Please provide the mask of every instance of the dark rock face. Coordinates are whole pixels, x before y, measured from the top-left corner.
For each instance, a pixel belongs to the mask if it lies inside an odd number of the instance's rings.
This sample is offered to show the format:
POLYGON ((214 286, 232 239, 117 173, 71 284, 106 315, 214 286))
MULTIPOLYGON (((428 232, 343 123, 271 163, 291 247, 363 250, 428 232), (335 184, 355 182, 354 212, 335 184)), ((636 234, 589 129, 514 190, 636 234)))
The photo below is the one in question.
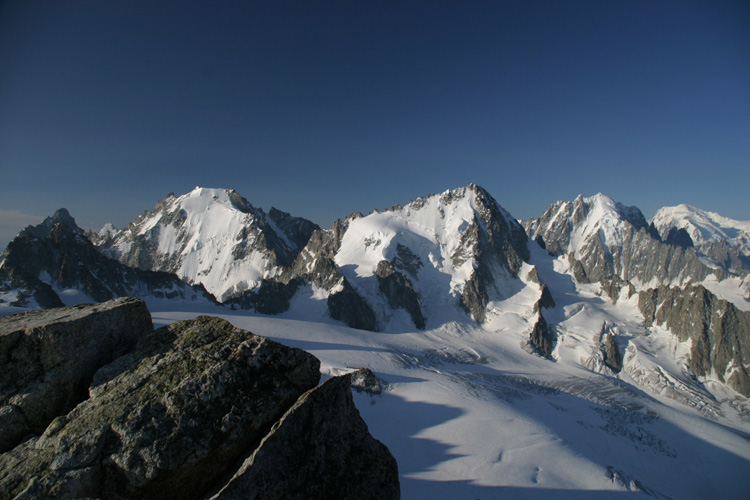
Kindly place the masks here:
POLYGON ((478 214, 484 223, 483 241, 490 250, 486 251, 500 262, 502 266, 509 270, 513 276, 516 276, 523 262, 529 260, 528 237, 524 228, 503 209, 485 189, 475 185, 471 185, 477 195, 475 199, 478 214))
POLYGON ((272 207, 268 214, 270 218, 289 240, 292 244, 292 254, 285 257, 290 265, 293 259, 289 257, 295 257, 305 246, 314 232, 320 229, 319 226, 306 219, 299 217, 295 217, 287 213, 272 207))
MULTIPOLYGON (((51 286, 32 276, 30 276, 21 270, 10 266, 4 266, 0 268, 0 291, 11 292, 15 292, 15 297, 9 304, 15 307, 29 307, 31 299, 42 308, 52 308, 65 306, 63 302, 51 286)), ((2 254, 0 254, 0 260, 2 260, 2 254)))
POLYGON ((635 294, 635 288, 632 283, 627 282, 616 275, 608 280, 606 279, 601 282, 603 291, 609 296, 613 303, 616 303, 623 289, 627 287, 628 291, 628 298, 635 294))
POLYGON ((274 426, 271 431, 228 483, 212 500, 246 499, 269 500, 320 500, 333 498, 354 500, 399 499, 400 495, 397 463, 386 447, 372 437, 353 403, 351 391, 351 374, 328 380, 322 385, 305 393, 274 426))
POLYGON ((415 326, 419 329, 425 329, 425 319, 420 308, 418 295, 414 289, 412 284, 407 277, 403 273, 396 271, 392 263, 386 260, 382 260, 378 265, 376 271, 376 275, 378 279, 380 293, 386 297, 390 306, 395 309, 401 308, 406 310, 410 315, 415 326))
POLYGON ((681 341, 692 340, 690 367, 697 376, 709 375, 714 370, 720 379, 745 396, 750 396, 750 378, 745 368, 750 362, 750 313, 740 311, 731 303, 717 297, 701 286, 688 286, 684 290, 664 286, 639 293, 639 307, 648 325, 654 324, 667 326, 681 341))
POLYGON ((415 278, 419 270, 424 265, 421 259, 409 248, 399 243, 396 250, 396 256, 393 261, 394 268, 405 272, 415 278))
POLYGON ((541 283, 536 266, 532 266, 532 268, 529 272, 526 278, 533 282, 539 284, 541 283))
POLYGON ((378 395, 382 393, 384 389, 384 385, 369 368, 361 368, 358 370, 351 373, 351 387, 358 392, 364 392, 373 395, 378 395))
POLYGON ((123 298, 102 304, 73 306, 68 308, 32 311, 0 318, 0 396, 0 453, 9 450, 31 433, 40 434, 55 417, 65 414, 88 397, 88 388, 96 370, 132 349, 138 340, 153 330, 151 318, 144 302, 138 299, 123 298))
POLYGON ((378 324, 375 314, 370 306, 354 289, 345 278, 342 277, 341 290, 330 294, 327 301, 330 316, 334 319, 339 320, 354 328, 372 331, 377 331, 378 324))
POLYGON ((552 296, 546 283, 541 285, 541 296, 537 304, 542 308, 554 308, 556 304, 552 296))
POLYGON ((94 379, 90 397, 66 415, 54 420, 39 439, 33 439, 0 456, 0 498, 199 498, 222 477, 236 460, 259 443, 268 430, 303 393, 316 385, 319 379, 319 361, 304 351, 287 347, 236 328, 221 318, 200 317, 193 320, 178 322, 143 337, 133 351, 98 371, 94 379))
POLYGON ((572 252, 568 254, 568 260, 571 266, 573 276, 576 282, 582 284, 587 284, 591 282, 588 277, 586 272, 581 262, 576 259, 575 258, 572 252))
POLYGON ((241 296, 224 302, 224 304, 233 307, 238 306, 242 309, 253 309, 262 314, 274 315, 283 313, 289 309, 291 301, 295 294, 303 283, 300 278, 295 278, 286 283, 277 281, 263 280, 258 288, 252 291, 246 292, 241 296))
POLYGON ((699 250, 704 255, 725 269, 740 275, 747 274, 750 270, 750 255, 744 254, 742 249, 731 246, 728 242, 721 240, 718 241, 713 240, 702 243, 699 250))
POLYGON ((667 234, 666 238, 664 239, 665 243, 684 248, 690 248, 695 246, 689 234, 685 228, 680 228, 672 227, 667 234))
POLYGON ((624 233, 624 241, 622 247, 611 249, 613 263, 612 274, 616 274, 628 281, 639 280, 645 284, 655 277, 662 282, 670 282, 687 283, 693 281, 700 281, 714 273, 720 280, 727 276, 725 272, 710 268, 701 262, 698 255, 692 247, 683 247, 663 243, 652 237, 646 229, 637 230, 628 227, 624 233))
POLYGON ((50 285, 62 288, 74 288, 82 291, 99 303, 118 297, 135 296, 150 296, 169 299, 180 298, 214 300, 201 286, 191 287, 172 274, 146 271, 130 268, 100 254, 66 210, 62 209, 52 217, 47 219, 39 225, 26 228, 9 244, 3 255, 0 271, 0 291, 20 290, 21 297, 35 297, 41 307, 59 307, 63 303, 50 285), (44 282, 39 276, 45 276, 49 283, 44 282))
POLYGON ((622 369, 623 364, 622 356, 617 346, 612 332, 608 332, 604 338, 604 342, 602 348, 603 359, 606 366, 616 373, 619 373, 622 369))
POLYGON ((524 228, 503 209, 486 190, 471 183, 467 189, 473 190, 476 209, 474 224, 462 234, 462 246, 463 254, 454 256, 454 264, 461 264, 456 259, 465 259, 471 254, 476 260, 475 272, 465 285, 460 300, 461 306, 478 322, 484 321, 490 294, 494 289, 496 280, 509 277, 515 279, 523 263, 529 260, 528 238, 524 228), (492 269, 500 269, 506 272, 507 276, 495 276, 492 269))
POLYGON ((530 345, 534 347, 539 354, 547 358, 551 358, 551 355, 554 348, 554 344, 556 340, 556 336, 552 328, 547 323, 540 311, 539 317, 534 327, 531 332, 529 340, 530 345))
POLYGON ((331 291, 327 300, 328 311, 331 318, 341 321, 353 328, 376 331, 378 327, 377 318, 372 308, 365 299, 360 296, 339 270, 334 261, 335 255, 340 247, 341 240, 348 226, 348 221, 338 219, 330 230, 316 230, 310 237, 306 247, 300 252, 292 267, 280 276, 280 281, 287 283, 297 280, 301 283, 310 283, 322 289, 331 291))
POLYGON ((469 279, 464 285, 459 301, 462 308, 476 321, 480 323, 486 319, 486 307, 490 300, 488 291, 489 287, 493 285, 491 276, 485 269, 477 268, 469 279))

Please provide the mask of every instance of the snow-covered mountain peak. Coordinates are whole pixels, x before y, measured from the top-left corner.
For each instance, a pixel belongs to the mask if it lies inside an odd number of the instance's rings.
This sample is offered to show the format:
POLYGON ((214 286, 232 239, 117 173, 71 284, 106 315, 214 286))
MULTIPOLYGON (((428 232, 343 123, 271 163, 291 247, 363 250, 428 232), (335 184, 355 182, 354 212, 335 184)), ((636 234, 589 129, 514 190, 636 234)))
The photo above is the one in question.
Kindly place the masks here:
POLYGON ((626 206, 601 193, 590 197, 578 196, 572 201, 559 201, 549 206, 541 217, 526 222, 525 227, 531 238, 541 237, 544 241, 549 243, 548 250, 555 254, 572 253, 577 256, 581 248, 591 243, 592 238, 599 238, 601 246, 620 245, 623 237, 622 232, 625 227, 632 227, 636 231, 649 225, 638 207, 626 206))
POLYGON ((103 239, 112 236, 116 235, 119 231, 112 223, 105 223, 102 227, 97 234, 98 237, 103 239))
POLYGON ((750 221, 738 221, 713 212, 707 211, 685 204, 662 208, 655 214, 652 223, 664 241, 669 241, 670 235, 678 231, 685 231, 701 255, 715 264, 731 272, 742 273, 750 269, 750 221))
POLYGON ((215 207, 222 207, 222 209, 231 212, 238 211, 244 213, 249 213, 256 212, 255 208, 233 189, 209 188, 197 186, 191 191, 178 197, 174 193, 170 193, 163 199, 158 202, 156 208, 166 211, 173 211, 176 209, 182 209, 188 212, 196 213, 200 213, 208 211, 215 207))
POLYGON ((317 226, 310 222, 277 210, 269 214, 253 206, 235 190, 199 187, 179 197, 171 193, 157 203, 155 209, 140 216, 111 240, 100 242, 104 252, 128 265, 144 269, 172 272, 191 283, 201 283, 221 301, 256 286, 264 279, 277 276, 284 266, 290 265, 317 226))
POLYGON ((522 230, 517 221, 506 211, 480 186, 471 185, 419 198, 403 206, 397 205, 383 212, 375 212, 362 217, 352 217, 347 220, 347 230, 336 258, 338 265, 354 265, 359 276, 371 276, 381 259, 391 260, 397 256, 399 246, 417 250, 440 268, 450 267, 459 274, 472 273, 472 260, 471 251, 467 246, 470 232, 475 230, 480 223, 484 231, 491 225, 501 224, 509 232, 522 230), (464 273, 457 271, 464 268, 464 273))
POLYGON ((647 222, 640 209, 634 206, 626 206, 614 200, 610 197, 602 193, 598 193, 590 197, 582 197, 580 194, 576 201, 578 204, 585 206, 590 221, 611 221, 615 223, 626 221, 638 228, 647 226, 647 222))
POLYGON ((380 287, 378 279, 387 268, 401 274, 422 300, 428 317, 460 303, 479 321, 484 318, 484 308, 500 283, 515 277, 524 260, 528 259, 527 237, 522 227, 483 188, 473 185, 419 198, 403 206, 395 206, 383 212, 373 212, 366 216, 349 218, 334 259, 336 265, 357 291, 371 303, 377 303, 380 287), (478 297, 469 297, 467 290, 475 291, 478 297))
POLYGON ((738 221, 713 212, 707 211, 685 204, 661 208, 655 215, 652 222, 663 238, 673 226, 679 229, 686 229, 696 246, 712 240, 717 241, 721 240, 750 242, 750 221, 738 221))
POLYGON ((42 238, 48 237, 52 229, 58 224, 60 224, 66 227, 78 235, 83 234, 83 231, 78 226, 75 220, 66 208, 60 208, 50 217, 45 218, 39 225, 33 226, 28 226, 19 233, 19 236, 30 235, 42 238))

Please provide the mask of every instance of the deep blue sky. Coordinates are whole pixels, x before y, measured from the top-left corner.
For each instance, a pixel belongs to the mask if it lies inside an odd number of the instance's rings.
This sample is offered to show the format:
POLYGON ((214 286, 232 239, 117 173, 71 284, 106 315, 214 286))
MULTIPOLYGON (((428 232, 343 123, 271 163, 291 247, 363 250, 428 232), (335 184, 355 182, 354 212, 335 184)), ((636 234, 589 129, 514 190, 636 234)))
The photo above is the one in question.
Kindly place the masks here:
POLYGON ((485 186, 516 218, 536 217, 551 203, 601 191, 626 204, 639 206, 649 218, 661 206, 687 203, 737 219, 750 219, 750 1, 559 1, 198 1, 4 0, 0 12, 0 245, 26 224, 64 206, 88 229, 110 221, 122 227, 169 192, 184 193, 196 186, 235 188, 253 204, 269 210, 272 205, 326 226, 353 211, 366 212, 472 182, 485 186))

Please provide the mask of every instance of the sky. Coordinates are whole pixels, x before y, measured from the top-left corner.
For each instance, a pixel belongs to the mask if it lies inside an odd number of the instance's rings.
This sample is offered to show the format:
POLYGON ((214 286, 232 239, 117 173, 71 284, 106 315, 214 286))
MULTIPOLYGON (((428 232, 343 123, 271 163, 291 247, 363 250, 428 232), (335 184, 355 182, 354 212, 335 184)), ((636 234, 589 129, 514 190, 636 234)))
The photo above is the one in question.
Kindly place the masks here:
POLYGON ((739 220, 750 220, 750 2, 717 0, 475 1, 200 1, 0 0, 0 244, 3 248, 19 230, 66 206, 82 228, 97 228, 109 221, 122 228, 171 192, 182 195, 197 186, 233 188, 255 205, 268 210, 273 206, 327 227, 338 217, 406 203, 417 197, 473 183, 483 186, 518 219, 539 216, 550 203, 603 192, 621 203, 638 206, 649 219, 659 207, 686 203, 739 220))

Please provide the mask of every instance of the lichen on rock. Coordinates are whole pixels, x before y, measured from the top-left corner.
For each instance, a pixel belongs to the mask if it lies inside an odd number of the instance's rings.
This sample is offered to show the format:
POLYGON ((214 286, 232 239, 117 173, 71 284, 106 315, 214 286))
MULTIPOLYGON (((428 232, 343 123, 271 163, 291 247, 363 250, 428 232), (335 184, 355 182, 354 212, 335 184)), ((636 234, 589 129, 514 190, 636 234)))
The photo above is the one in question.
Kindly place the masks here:
POLYGON ((164 327, 143 338, 134 350, 97 373, 91 397, 67 414, 55 420, 39 439, 29 441, 24 453, 34 459, 14 460, 23 450, 17 449, 0 457, 0 498, 13 498, 24 490, 27 498, 55 497, 59 491, 71 491, 104 498, 194 498, 225 474, 227 467, 260 441, 270 427, 305 391, 317 385, 320 376, 318 359, 306 352, 285 346, 234 327, 223 319, 205 316, 164 327))

